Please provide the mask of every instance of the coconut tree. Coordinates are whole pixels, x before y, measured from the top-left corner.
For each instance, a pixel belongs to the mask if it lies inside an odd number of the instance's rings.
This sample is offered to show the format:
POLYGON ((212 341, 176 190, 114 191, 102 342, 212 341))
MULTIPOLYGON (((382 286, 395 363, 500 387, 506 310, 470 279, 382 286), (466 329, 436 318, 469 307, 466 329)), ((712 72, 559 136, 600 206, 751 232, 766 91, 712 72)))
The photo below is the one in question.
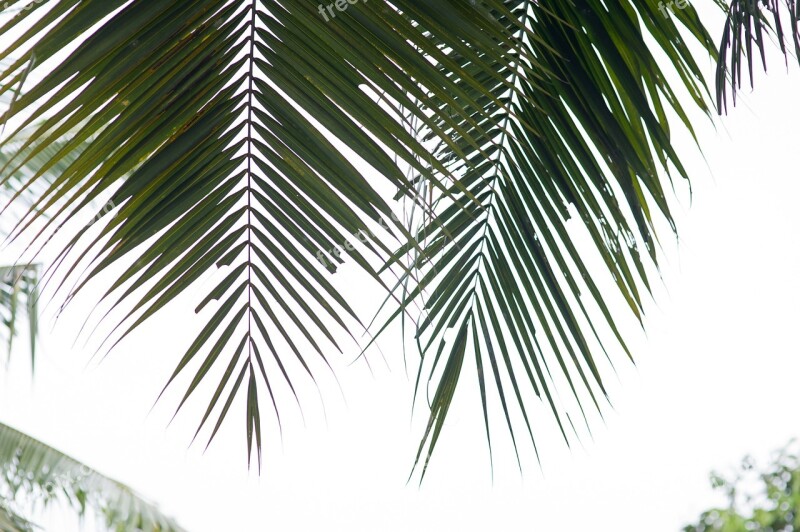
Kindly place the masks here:
POLYGON ((632 357, 618 323, 626 319, 640 322, 659 256, 656 228, 674 229, 670 207, 672 186, 690 177, 672 142, 674 126, 693 132, 691 115, 721 110, 768 31, 797 47, 798 13, 794 0, 716 2, 728 15, 721 47, 714 41, 691 4, 642 0, 339 1, 321 5, 309 0, 52 0, 7 3, 16 9, 1 26, 0 88, 15 96, 1 119, 7 126, 0 147, 8 156, 0 168, 0 184, 15 190, 1 217, 17 209, 9 234, 27 245, 31 262, 42 247, 55 255, 43 274, 53 280, 51 296, 67 302, 87 289, 101 290, 102 313, 114 329, 97 343, 110 349, 184 293, 190 292, 206 325, 187 345, 165 385, 187 379, 178 410, 208 378, 217 384, 197 429, 214 438, 237 395, 245 396, 247 455, 261 457, 263 405, 277 422, 284 397, 301 394, 299 379, 316 381, 351 334, 371 333, 363 349, 400 322, 405 342, 418 354, 416 388, 429 396, 429 420, 416 457, 423 476, 457 388, 478 385, 488 441, 495 421, 534 442, 530 409, 541 400, 568 444, 607 400, 602 374, 604 361, 632 357), (358 294, 338 288, 332 275, 343 265, 360 270, 385 293, 386 302, 372 320, 353 311, 358 294), (698 47, 719 63, 715 88, 711 91, 691 50, 698 47), (17 172, 35 158, 39 169, 20 180, 17 172), (463 383, 464 365, 474 366, 478 383, 463 383), (503 406, 498 421, 487 404, 491 399, 503 406), (620 301, 629 309, 629 316, 609 310, 620 301), (62 164, 51 182, 40 177, 62 164), (104 285, 101 275, 110 271, 116 280, 104 285))

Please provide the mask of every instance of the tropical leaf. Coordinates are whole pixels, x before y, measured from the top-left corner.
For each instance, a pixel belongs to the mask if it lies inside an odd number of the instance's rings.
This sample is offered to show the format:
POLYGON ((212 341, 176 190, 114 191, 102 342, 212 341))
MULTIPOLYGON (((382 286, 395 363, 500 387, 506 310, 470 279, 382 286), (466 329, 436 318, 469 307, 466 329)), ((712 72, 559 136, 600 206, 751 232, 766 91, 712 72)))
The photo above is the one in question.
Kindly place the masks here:
MULTIPOLYGON (((180 532, 184 530, 172 519, 166 516, 152 503, 144 499, 130 488, 101 474, 76 460, 12 428, 0 423, 0 486, 0 500, 26 507, 51 504, 57 501, 66 505, 82 516, 90 510, 103 519, 109 530, 125 531, 138 530, 149 532, 180 532)), ((0 506, 0 530, 4 530, 3 511, 0 506)), ((7 513, 8 519, 14 519, 14 513, 7 513)))
MULTIPOLYGON (((536 448, 531 409, 534 400, 546 402, 567 444, 578 432, 572 422, 577 415, 589 429, 587 410, 599 410, 607 398, 598 359, 610 339, 616 352, 629 352, 607 302, 624 300, 639 321, 650 284, 647 272, 657 261, 655 226, 663 219, 672 224, 666 184, 672 181, 671 173, 688 181, 688 175, 672 145, 669 121, 675 117, 692 133, 692 125, 676 91, 680 90, 710 115, 703 75, 688 50, 690 40, 698 41, 713 57, 714 45, 691 6, 665 19, 652 2, 492 3, 489 15, 514 36, 508 55, 516 59, 511 65, 495 62, 477 45, 471 51, 481 62, 452 50, 450 61, 482 78, 479 87, 458 81, 465 98, 455 103, 433 100, 435 110, 457 116, 457 127, 481 113, 483 134, 474 148, 440 117, 436 125, 448 131, 463 156, 444 144, 434 154, 469 192, 469 196, 453 187, 446 193, 435 192, 423 183, 437 217, 422 220, 416 236, 423 253, 406 244, 394 256, 410 270, 395 288, 403 304, 389 315, 391 320, 410 308, 423 308, 413 329, 424 358, 417 377, 418 394, 431 395, 429 422, 415 461, 424 475, 470 352, 476 365, 488 444, 491 450, 489 403, 496 400, 516 451, 520 429, 536 448), (648 35, 671 61, 684 86, 672 87, 647 39, 648 35), (594 245, 577 249, 578 224, 594 245), (617 287, 617 294, 599 289, 603 276, 617 287), (685 39, 672 20, 678 21, 688 35, 685 39)), ((436 139, 425 125, 418 134, 436 139)))
MULTIPOLYGON (((90 258, 90 269, 76 291, 102 271, 136 254, 106 296, 114 305, 128 301, 118 337, 123 337, 210 270, 222 269, 225 274, 197 311, 217 301, 207 326, 181 360, 170 382, 194 360, 201 363, 184 401, 225 350, 232 357, 203 424, 225 388, 236 388, 248 376, 248 433, 260 441, 258 398, 283 379, 293 392, 292 370, 312 374, 309 348, 326 364, 325 351, 337 347, 328 328, 356 316, 324 274, 343 261, 329 252, 350 235, 366 231, 369 220, 395 227, 389 206, 362 175, 274 86, 290 92, 397 186, 405 186, 402 175, 378 142, 398 145, 397 136, 421 154, 423 149, 378 104, 357 89, 360 82, 387 84, 376 66, 363 76, 343 70, 344 58, 334 71, 317 71, 322 51, 333 37, 339 48, 353 44, 348 35, 333 35, 310 7, 270 5, 268 13, 260 3, 222 2, 60 2, 22 12, 1 30, 6 33, 27 23, 34 32, 41 33, 27 59, 14 62, 0 76, 7 90, 19 84, 32 57, 38 58, 32 78, 59 49, 74 43, 78 49, 19 97, 3 119, 30 114, 3 144, 4 150, 31 121, 57 107, 22 147, 35 156, 77 123, 86 124, 49 163, 57 164, 81 143, 93 138, 86 150, 41 194, 13 228, 14 237, 29 229, 46 212, 53 214, 33 240, 42 243, 100 194, 109 194, 119 213, 101 226, 99 237, 74 255, 90 258), (312 73, 323 85, 296 85, 312 73), (286 48, 302 56, 288 69, 286 48), (88 30, 106 16, 111 17, 106 29, 88 30), (367 134, 351 116, 370 121, 367 134), (324 337, 331 343, 323 349, 313 337, 324 337), (282 18, 282 27, 275 28, 274 14, 282 18), (316 33, 317 47, 306 38, 316 33), (323 95, 323 88, 341 108, 323 95), (323 253, 325 265, 314 257, 323 253)), ((78 264, 66 260, 84 232, 83 228, 57 261, 69 274, 78 264)), ((19 153, 1 169, 12 175, 29 157, 19 153)), ((5 50, 13 54, 33 40, 25 35, 5 50)), ((376 276, 361 251, 351 252, 355 261, 376 276)), ((389 247, 377 241, 374 246, 388 255, 389 247)), ((35 185, 38 174, 23 185, 35 185)), ((224 406, 217 427, 228 410, 224 406)))
POLYGON ((533 437, 528 411, 531 399, 545 401, 567 440, 572 418, 554 399, 560 389, 572 395, 579 410, 600 408, 606 395, 597 361, 605 337, 619 353, 627 350, 606 299, 621 298, 639 320, 657 253, 655 226, 671 219, 668 196, 672 177, 689 177, 671 143, 670 120, 693 132, 686 103, 710 114, 702 73, 688 49, 697 42, 714 58, 717 49, 691 5, 664 18, 654 1, 638 0, 539 2, 532 0, 337 2, 330 9, 309 0, 248 1, 50 0, 17 13, 0 30, 11 42, 1 54, 0 89, 18 94, 1 120, 13 125, 0 147, 11 155, 0 167, 0 183, 33 195, 11 229, 12 236, 41 247, 58 231, 71 231, 69 241, 54 263, 59 293, 68 301, 107 272, 116 273, 101 302, 114 328, 105 345, 115 345, 185 292, 213 283, 196 307, 206 324, 179 360, 167 386, 180 377, 190 379, 178 409, 208 380, 218 381, 200 425, 214 438, 238 394, 245 396, 248 457, 261 452, 261 403, 266 393, 276 414, 282 397, 295 395, 299 376, 315 382, 343 330, 357 332, 362 324, 349 302, 360 294, 339 292, 329 277, 344 260, 339 249, 344 241, 348 259, 388 292, 387 322, 411 320, 422 357, 418 385, 435 387, 429 424, 417 458, 431 456, 466 363, 476 365, 489 437, 489 393, 499 398, 508 430, 522 427, 533 437), (44 161, 27 180, 12 185, 11 176, 33 157, 44 161), (35 192, 42 174, 63 163, 56 179, 35 192), (572 243, 577 225, 593 243, 582 250, 572 243), (601 293, 599 279, 605 275, 616 288, 616 294, 601 293), (114 207, 102 213, 89 206, 101 197, 114 207), (74 129, 75 134, 51 155, 44 152, 74 129), (74 221, 89 214, 98 222, 89 229, 74 221), (387 189, 406 205, 402 220, 387 189))
MULTIPOLYGON (((722 36, 717 68, 716 90, 717 106, 721 113, 726 110, 729 90, 735 106, 737 90, 743 86, 742 75, 743 64, 747 63, 747 76, 751 89, 754 85, 754 61, 760 62, 766 72, 767 67, 766 54, 766 47, 771 36, 787 60, 793 55, 795 60, 800 61, 800 4, 795 0, 733 0, 726 6, 727 17, 722 36)), ((724 1, 716 1, 725 5, 724 1)))

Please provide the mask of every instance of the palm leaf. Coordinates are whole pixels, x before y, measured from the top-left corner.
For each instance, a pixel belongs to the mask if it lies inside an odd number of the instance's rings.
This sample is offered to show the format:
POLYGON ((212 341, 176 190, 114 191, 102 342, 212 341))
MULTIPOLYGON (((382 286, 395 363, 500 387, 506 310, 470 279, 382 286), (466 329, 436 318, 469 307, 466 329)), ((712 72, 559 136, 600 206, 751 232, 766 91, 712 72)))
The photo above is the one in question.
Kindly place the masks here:
POLYGON ((248 456, 261 450, 260 396, 276 408, 282 397, 295 395, 298 377, 314 380, 339 346, 336 336, 363 327, 348 299, 328 278, 341 262, 340 243, 364 240, 346 248, 348 258, 388 292, 388 321, 412 319, 423 357, 418 382, 433 382, 430 422, 418 458, 436 443, 465 363, 477 365, 488 435, 487 393, 498 394, 509 431, 521 423, 533 437, 526 406, 537 396, 548 404, 567 439, 567 415, 553 398, 560 388, 573 395, 579 409, 600 407, 605 392, 596 360, 603 336, 627 351, 605 299, 619 296, 640 320, 648 270, 657 259, 654 226, 669 217, 668 176, 688 177, 671 143, 670 117, 692 131, 684 101, 709 113, 702 74, 688 49, 696 41, 714 58, 716 48, 691 6, 665 19, 652 1, 582 0, 549 3, 521 0, 360 2, 324 15, 309 1, 52 0, 21 12, 0 28, 0 35, 18 35, 0 57, 19 57, 0 71, 0 90, 25 86, 2 119, 14 124, 0 148, 18 147, 0 169, 0 187, 32 157, 40 156, 69 130, 79 130, 21 186, 30 190, 47 169, 66 163, 56 179, 37 192, 11 231, 40 246, 56 231, 71 227, 73 237, 54 263, 62 296, 69 300, 113 268, 121 273, 105 292, 102 304, 114 327, 105 344, 112 347, 182 294, 211 278, 215 282, 196 307, 206 324, 179 361, 167 383, 190 378, 178 409, 210 378, 218 382, 199 427, 215 436, 238 394, 245 395, 248 456), (114 212, 97 214, 91 230, 74 223, 99 198, 109 199, 114 212), (572 244, 573 215, 594 244, 580 250, 572 244), (618 294, 606 297, 595 278, 610 277, 618 294), (646 43, 650 38, 669 61, 662 65, 646 43), (589 269, 582 257, 593 252, 603 266, 589 269), (389 190, 408 207, 401 221, 389 190), (679 82, 671 85, 662 66, 670 66, 679 82), (419 321, 412 311, 416 305, 427 309, 419 321))
POLYGON ((800 4, 795 0, 733 0, 727 5, 721 0, 716 1, 726 7, 727 15, 722 37, 717 65, 716 93, 718 109, 722 112, 727 109, 729 91, 735 106, 737 90, 743 87, 742 72, 746 61, 748 78, 751 89, 754 85, 754 61, 760 62, 763 68, 767 70, 766 51, 769 38, 771 36, 788 61, 791 55, 800 62, 800 4))
MULTIPOLYGON (((130 488, 101 474, 76 460, 4 424, 0 424, 0 465, 2 489, 0 493, 4 498, 22 506, 40 504, 47 505, 59 500, 82 516, 89 510, 102 517, 110 530, 138 530, 156 532, 179 532, 183 530, 175 521, 163 514, 155 505, 144 499, 130 488)), ((0 530, 4 530, 2 514, 0 509, 0 530)))
MULTIPOLYGON (((679 21, 688 35, 714 56, 714 45, 691 6, 666 20, 650 2, 578 2, 490 2, 490 16, 515 36, 508 55, 517 59, 509 68, 475 49, 482 64, 453 51, 449 58, 464 68, 498 73, 474 89, 461 82, 461 87, 479 106, 435 100, 435 109, 456 115, 462 127, 466 118, 482 113, 484 134, 477 144, 485 153, 470 147, 457 130, 440 119, 437 125, 448 129, 464 156, 445 145, 433 155, 458 173, 471 196, 452 188, 446 193, 427 193, 437 217, 420 220, 416 240, 423 243, 421 254, 407 244, 393 255, 412 272, 396 285, 401 311, 422 307, 413 329, 423 356, 417 379, 418 394, 431 394, 429 422, 415 462, 423 477, 460 380, 467 353, 474 355, 489 448, 491 418, 488 405, 496 399, 516 451, 520 428, 535 448, 531 401, 544 401, 567 444, 578 432, 572 421, 578 417, 589 429, 588 410, 598 410, 607 399, 600 361, 610 340, 617 351, 629 352, 609 308, 609 301, 624 301, 639 320, 650 284, 648 269, 658 262, 655 227, 662 219, 672 224, 668 198, 670 174, 689 180, 671 141, 668 113, 692 133, 687 111, 675 93, 679 88, 710 115, 703 77, 673 19, 679 21), (647 33, 671 60, 684 86, 673 87, 646 41, 647 33), (576 248, 577 223, 594 246, 576 248), (618 293, 600 290, 605 277, 618 293)), ((419 134, 436 139, 424 125, 419 134)))

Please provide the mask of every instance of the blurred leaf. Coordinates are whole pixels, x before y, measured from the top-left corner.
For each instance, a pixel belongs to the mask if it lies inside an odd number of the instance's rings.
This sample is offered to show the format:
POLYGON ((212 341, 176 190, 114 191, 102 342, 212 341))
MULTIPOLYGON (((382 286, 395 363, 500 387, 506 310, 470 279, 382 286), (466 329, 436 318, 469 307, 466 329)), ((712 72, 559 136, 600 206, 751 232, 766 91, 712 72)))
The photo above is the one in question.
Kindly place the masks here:
MULTIPOLYGON (((47 505, 59 501, 83 517, 88 509, 104 520, 109 530, 156 532, 180 532, 184 530, 151 503, 144 499, 127 486, 105 476, 72 458, 0 422, 0 500, 13 501, 21 506, 41 504, 47 505)), ((3 511, 0 505, 0 530, 4 530, 3 511)), ((6 518, 11 519, 13 514, 6 514, 6 518)))

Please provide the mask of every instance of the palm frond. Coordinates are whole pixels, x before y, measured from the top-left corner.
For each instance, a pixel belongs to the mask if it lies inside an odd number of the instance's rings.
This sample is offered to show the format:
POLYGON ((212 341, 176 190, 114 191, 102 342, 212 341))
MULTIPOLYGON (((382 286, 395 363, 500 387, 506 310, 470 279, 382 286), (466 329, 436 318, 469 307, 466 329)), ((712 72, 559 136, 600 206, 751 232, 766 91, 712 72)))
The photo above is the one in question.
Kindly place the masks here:
MULTIPOLYGON (((476 366, 488 444, 491 449, 489 404, 496 400, 516 451, 520 429, 536 448, 534 425, 530 412, 534 400, 546 402, 567 444, 575 433, 575 415, 588 426, 587 410, 599 410, 607 397, 597 356, 608 355, 604 346, 610 338, 616 351, 629 353, 607 301, 624 301, 640 321, 649 284, 648 264, 657 264, 656 218, 672 223, 668 199, 670 172, 688 181, 688 175, 672 145, 668 112, 692 133, 692 126, 676 92, 680 88, 710 116, 703 76, 673 20, 663 18, 654 4, 641 2, 579 2, 483 2, 492 9, 487 14, 513 34, 512 65, 496 62, 476 45, 472 51, 481 62, 452 50, 448 59, 483 79, 477 88, 458 81, 466 98, 453 103, 433 99, 434 110, 459 117, 451 128, 440 117, 436 124, 449 132, 463 156, 444 144, 433 154, 459 176, 469 195, 453 187, 445 194, 435 193, 423 182, 437 217, 422 220, 416 238, 424 252, 405 245, 394 254, 395 261, 406 263, 410 272, 395 287, 402 304, 390 319, 407 309, 422 308, 413 331, 423 356, 417 379, 417 394, 431 397, 429 422, 415 461, 423 477, 468 359, 476 366), (646 42, 646 32, 661 47, 684 84, 674 88, 646 42), (474 149, 458 132, 468 118, 480 116, 484 133, 474 149), (576 248, 577 223, 595 246, 576 248), (604 277, 617 286, 617 295, 599 288, 604 277)), ((690 37, 714 55, 713 43, 690 7, 675 15, 690 37)), ((426 126, 420 134, 437 139, 426 126)))
MULTIPOLYGON (((331 30, 310 7, 301 3, 181 2, 58 2, 35 7, 7 23, 4 32, 28 23, 39 39, 22 38, 7 48, 6 55, 33 44, 28 60, 38 58, 32 78, 60 48, 77 45, 77 50, 18 98, 4 120, 28 111, 30 115, 8 138, 13 139, 46 109, 55 109, 22 147, 36 156, 77 123, 85 124, 50 161, 53 166, 90 138, 89 146, 40 194, 13 229, 14 237, 28 230, 46 211, 54 215, 33 238, 40 243, 101 194, 108 193, 119 212, 102 223, 99 236, 82 249, 76 248, 83 229, 56 261, 69 273, 86 257, 89 269, 70 298, 102 271, 137 253, 106 295, 112 307, 128 302, 116 342, 211 270, 223 271, 218 284, 197 308, 217 303, 205 329, 184 355, 169 383, 193 361, 204 358, 183 400, 187 399, 224 351, 231 360, 200 427, 204 425, 226 387, 235 392, 247 375, 249 446, 260 437, 258 394, 270 393, 283 380, 293 394, 292 375, 295 370, 314 377, 306 352, 314 352, 326 366, 326 351, 339 348, 329 327, 356 321, 354 312, 325 276, 343 261, 329 252, 353 233, 368 233, 368 223, 381 223, 401 233, 388 205, 367 180, 290 101, 287 93, 399 187, 405 186, 402 175, 379 143, 423 150, 378 104, 358 89, 360 83, 385 85, 388 81, 374 64, 366 74, 355 74, 323 57, 326 46, 352 47, 352 37, 331 30), (88 30, 105 17, 111 18, 102 29, 88 30), (318 78, 318 85, 305 83, 309 74, 318 78), (314 337, 326 338, 328 346, 320 346, 314 337)), ((28 62, 22 58, 0 73, 0 82, 9 90, 20 81, 28 62)), ((377 278, 364 253, 389 248, 377 239, 367 250, 350 252, 354 260, 377 278)), ((27 159, 16 153, 2 168, 3 175, 13 174, 27 159)), ((213 434, 229 409, 224 406, 213 434)), ((25 184, 35 184, 39 173, 25 184)))
MULTIPOLYGON (((90 510, 103 519, 110 530, 138 530, 150 532, 180 532, 184 530, 169 517, 164 515, 154 504, 144 499, 130 488, 93 470, 84 464, 29 436, 0 423, 0 486, 0 498, 22 506, 40 504, 47 505, 59 501, 83 516, 90 510)), ((0 530, 2 530, 2 521, 0 516, 0 530)))
POLYGON ((742 74, 743 66, 746 62, 750 87, 754 87, 754 62, 760 62, 765 72, 767 68, 766 49, 772 38, 788 61, 791 56, 800 63, 800 4, 795 0, 731 0, 727 7, 727 17, 722 36, 717 66, 716 90, 717 106, 720 113, 727 110, 729 91, 735 106, 737 90, 743 87, 742 74))
POLYGON ((634 314, 640 318, 648 265, 656 260, 654 225, 670 218, 664 175, 688 176, 670 142, 670 112, 692 131, 683 99, 709 113, 701 71, 689 53, 689 41, 698 42, 714 57, 716 48, 691 6, 664 19, 654 2, 642 0, 540 2, 519 0, 362 2, 329 9, 308 1, 51 0, 21 12, 0 28, 0 35, 18 35, 0 57, 19 57, 0 71, 0 91, 26 85, 2 119, 15 125, 0 146, 5 151, 33 124, 37 125, 0 168, 0 187, 21 167, 77 126, 77 132, 17 189, 35 186, 46 170, 65 162, 56 179, 40 190, 13 226, 11 235, 42 245, 56 231, 72 227, 72 237, 55 262, 61 293, 68 301, 107 271, 121 271, 103 296, 104 311, 115 320, 107 345, 115 345, 180 295, 212 277, 215 282, 196 307, 207 324, 182 356, 166 385, 185 375, 190 381, 178 408, 206 381, 219 379, 200 425, 213 439, 238 394, 245 395, 248 457, 261 450, 261 399, 276 409, 283 396, 296 396, 295 380, 302 375, 313 381, 340 347, 336 337, 363 325, 349 303, 358 293, 342 293, 328 278, 344 260, 338 250, 344 241, 348 258, 388 292, 391 320, 410 316, 414 304, 428 309, 415 326, 426 370, 438 380, 426 439, 434 446, 466 362, 477 365, 488 432, 487 393, 492 382, 511 430, 514 404, 532 436, 525 407, 531 392, 548 403, 567 437, 548 376, 552 368, 579 402, 599 406, 603 387, 595 359, 603 333, 626 349, 595 278, 609 275, 634 314), (95 213, 93 229, 70 225, 97 198, 109 198, 113 211, 95 213), (574 214, 594 242, 586 251, 573 246, 567 221, 574 214), (681 81, 673 88, 645 40, 657 43, 681 81), (399 221, 391 192, 425 217, 399 221), (591 272, 582 257, 593 252, 606 267, 591 272), (584 297, 600 310, 600 320, 590 319, 584 297), (453 344, 443 340, 448 329, 456 333, 453 344))

